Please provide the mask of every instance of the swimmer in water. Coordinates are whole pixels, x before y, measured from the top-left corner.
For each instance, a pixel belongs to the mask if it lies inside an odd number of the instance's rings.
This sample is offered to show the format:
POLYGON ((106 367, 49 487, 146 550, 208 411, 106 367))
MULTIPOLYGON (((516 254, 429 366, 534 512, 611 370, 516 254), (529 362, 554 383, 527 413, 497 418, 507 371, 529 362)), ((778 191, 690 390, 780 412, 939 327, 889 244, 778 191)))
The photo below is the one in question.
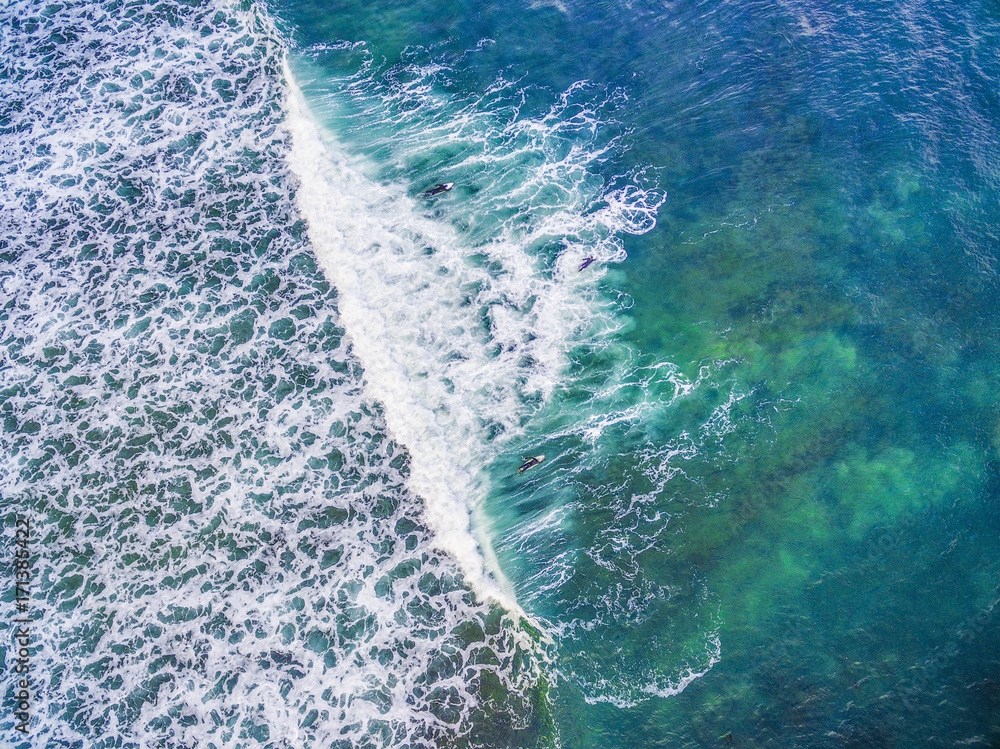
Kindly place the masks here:
POLYGON ((519 474, 539 464, 545 460, 545 455, 540 455, 526 459, 524 463, 519 467, 518 472, 519 474))
POLYGON ((578 273, 579 272, 585 269, 595 261, 595 258, 592 256, 588 256, 583 260, 578 269, 578 273))
POLYGON ((429 189, 421 193, 421 197, 432 197, 449 191, 454 187, 454 183, 450 182, 445 183, 440 183, 429 189))

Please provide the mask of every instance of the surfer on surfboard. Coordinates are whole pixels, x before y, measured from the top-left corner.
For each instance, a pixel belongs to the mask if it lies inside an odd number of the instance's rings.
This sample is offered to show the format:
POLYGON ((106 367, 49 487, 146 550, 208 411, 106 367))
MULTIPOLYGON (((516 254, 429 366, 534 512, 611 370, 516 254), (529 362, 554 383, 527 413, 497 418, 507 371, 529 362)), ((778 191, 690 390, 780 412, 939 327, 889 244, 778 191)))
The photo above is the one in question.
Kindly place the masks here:
POLYGON ((518 472, 519 474, 539 464, 545 460, 545 455, 540 455, 525 459, 525 462, 519 467, 518 472))
POLYGON ((450 182, 445 183, 440 183, 429 189, 421 193, 421 197, 432 197, 449 191, 454 187, 454 183, 450 182))

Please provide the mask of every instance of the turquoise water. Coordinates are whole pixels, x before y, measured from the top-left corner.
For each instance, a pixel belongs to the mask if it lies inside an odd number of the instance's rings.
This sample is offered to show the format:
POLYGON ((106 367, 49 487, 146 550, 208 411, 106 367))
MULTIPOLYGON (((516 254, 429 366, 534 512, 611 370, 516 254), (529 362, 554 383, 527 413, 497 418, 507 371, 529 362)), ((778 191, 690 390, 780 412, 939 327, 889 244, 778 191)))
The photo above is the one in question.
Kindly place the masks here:
POLYGON ((22 747, 825 747, 1000 746, 1000 569, 997 291, 1000 157, 1000 13, 993 2, 550 2, 488 3, 130 2, 42 3, 19 0, 0 11, 0 446, 0 501, 11 562, 18 515, 32 522, 30 610, 18 610, 13 572, 3 588, 3 742, 22 747), (18 731, 13 618, 32 618, 29 732, 18 731), (518 475, 525 455, 546 461, 518 475), (424 198, 441 181, 455 189, 424 198))

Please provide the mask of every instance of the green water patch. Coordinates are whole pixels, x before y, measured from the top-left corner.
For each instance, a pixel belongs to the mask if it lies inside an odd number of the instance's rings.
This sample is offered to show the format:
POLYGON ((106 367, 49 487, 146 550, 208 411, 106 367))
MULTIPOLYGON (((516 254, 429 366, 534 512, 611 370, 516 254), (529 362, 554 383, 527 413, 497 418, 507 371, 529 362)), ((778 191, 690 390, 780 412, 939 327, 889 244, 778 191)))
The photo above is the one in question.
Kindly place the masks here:
MULTIPOLYGON (((499 529, 548 523, 548 535, 512 532, 497 545, 504 568, 539 585, 545 564, 568 562, 579 579, 607 589, 634 576, 680 591, 685 574, 712 604, 679 594, 656 626, 614 629, 614 636, 591 642, 594 673, 621 655, 638 670, 646 657, 639 643, 658 642, 661 659, 683 635, 677 624, 695 610, 718 626, 722 658, 707 674, 671 700, 652 699, 627 709, 590 703, 565 681, 557 690, 556 715, 569 746, 624 745, 642 735, 650 744, 745 745, 784 736, 792 743, 827 734, 863 744, 916 735, 932 710, 923 687, 910 687, 907 674, 959 638, 967 619, 989 609, 996 566, 980 557, 981 536, 966 529, 991 495, 999 449, 991 285, 964 256, 936 208, 949 192, 920 165, 879 164, 861 190, 855 174, 803 147, 792 159, 803 179, 789 187, 771 163, 754 156, 731 170, 737 178, 697 207, 683 188, 671 195, 657 231, 630 241, 625 273, 606 278, 630 294, 628 339, 642 355, 668 364, 700 386, 641 418, 642 428, 601 436, 599 467, 567 468, 589 459, 585 440, 544 438, 588 417, 586 390, 565 394, 562 414, 537 425, 536 445, 559 454, 549 466, 563 484, 530 478, 505 509, 496 508, 499 529), (697 454, 671 456, 665 485, 640 476, 642 450, 677 446, 680 434, 688 436, 697 454), (623 500, 582 498, 595 485, 604 485, 623 500), (584 734, 572 725, 596 726, 584 734)), ((592 607, 592 588, 575 581, 558 603, 538 597, 541 610, 565 623, 592 607)), ((595 382, 611 363, 592 360, 595 382)), ((822 135, 802 130, 803 145, 822 135)))
MULTIPOLYGON (((702 457, 687 461, 657 503, 674 517, 669 549, 646 574, 666 580, 673 565, 698 572, 719 607, 721 658, 709 673, 671 701, 652 701, 629 712, 620 730, 611 716, 594 711, 612 744, 640 734, 653 744, 671 737, 701 745, 747 745, 775 740, 807 743, 819 735, 870 746, 918 734, 933 712, 930 685, 910 683, 910 674, 951 645, 963 653, 965 621, 988 608, 993 585, 983 582, 984 562, 967 526, 985 505, 996 469, 996 399, 988 383, 994 382, 992 324, 973 321, 974 309, 988 320, 981 296, 967 306, 961 301, 983 282, 933 249, 947 236, 935 218, 924 218, 934 192, 916 169, 885 171, 885 191, 860 200, 860 211, 810 192, 778 207, 764 180, 762 196, 730 209, 671 237, 670 223, 635 243, 626 287, 636 303, 628 312, 637 322, 629 337, 642 350, 672 362, 689 375, 722 360, 711 388, 733 396, 724 421, 706 422, 719 439, 700 441, 702 457)), ((706 387, 673 407, 703 419, 717 408, 706 387)), ((963 695, 953 671, 946 688, 963 695)))

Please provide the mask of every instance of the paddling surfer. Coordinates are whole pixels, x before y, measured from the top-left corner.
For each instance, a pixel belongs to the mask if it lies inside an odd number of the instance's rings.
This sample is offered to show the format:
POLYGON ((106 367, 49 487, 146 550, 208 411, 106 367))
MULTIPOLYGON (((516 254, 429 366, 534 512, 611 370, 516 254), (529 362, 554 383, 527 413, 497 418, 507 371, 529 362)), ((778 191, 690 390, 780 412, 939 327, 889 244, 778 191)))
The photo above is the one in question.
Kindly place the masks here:
POLYGON ((421 193, 421 197, 431 197, 450 191, 454 186, 454 182, 448 182, 446 183, 440 183, 429 189, 421 193))

